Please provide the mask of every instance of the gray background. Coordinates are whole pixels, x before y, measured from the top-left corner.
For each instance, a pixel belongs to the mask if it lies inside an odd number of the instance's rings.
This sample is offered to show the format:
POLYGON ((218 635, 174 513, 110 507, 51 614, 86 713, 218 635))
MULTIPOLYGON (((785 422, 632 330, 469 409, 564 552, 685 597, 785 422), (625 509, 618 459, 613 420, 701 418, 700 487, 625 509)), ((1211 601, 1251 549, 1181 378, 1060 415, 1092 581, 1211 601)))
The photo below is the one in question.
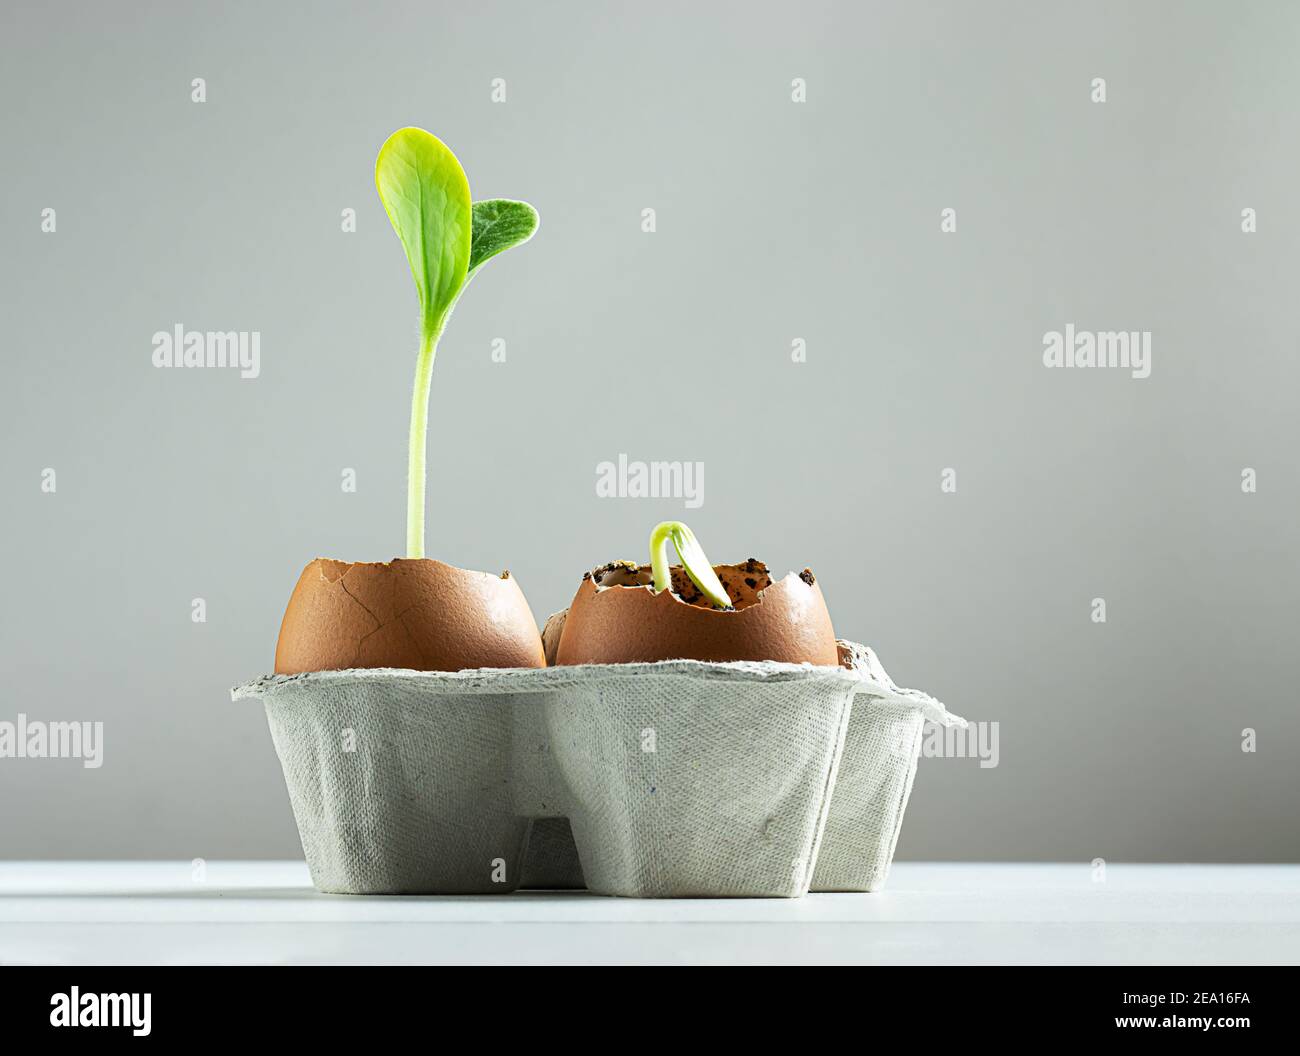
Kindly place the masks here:
POLYGON ((953 758, 923 761, 898 853, 913 858, 1297 860, 1300 724, 1295 695, 1297 464, 1300 10, 1295 4, 657 4, 628 9, 592 4, 73 4, 6 2, 0 19, 3 531, 2 718, 104 720, 106 764, 0 759, 0 854, 9 857, 259 857, 300 853, 263 714, 227 701, 227 687, 270 669, 282 606, 309 558, 388 559, 403 547, 406 425, 416 329, 415 289, 371 183, 375 151, 395 127, 419 123, 453 145, 478 197, 521 196, 541 210, 539 237, 486 268, 462 301, 440 350, 431 409, 429 554, 466 567, 516 572, 539 619, 566 604, 585 567, 640 553, 656 519, 685 515, 716 561, 759 555, 776 567, 816 569, 840 633, 873 644, 898 682, 927 689, 968 718, 1001 722, 1000 766, 953 758), (1042 334, 1066 325, 1153 331, 1153 376, 1043 369, 1042 334), (175 326, 262 331, 262 377, 152 368, 150 335, 175 326), (595 464, 618 457, 705 461, 705 504, 595 497, 595 464), (958 233, 939 233, 942 208, 958 209, 958 233), (1259 493, 1241 493, 1242 466, 1258 470, 1259 493), (1258 234, 1240 232, 1242 208, 1258 209, 1258 234), (790 102, 791 78, 807 78, 808 103, 790 102), (207 78, 208 102, 190 102, 191 78, 207 78), (808 363, 790 363, 792 338, 807 339, 808 363), (358 210, 358 232, 340 233, 342 208, 358 210), (641 208, 657 209, 658 232, 640 232, 641 208), (207 599, 208 622, 190 622, 191 598, 207 599), (508 103, 490 102, 492 78, 507 79, 508 103), (58 470, 57 495, 39 490, 45 466, 58 470), (57 208, 58 233, 40 233, 45 206, 57 208), (958 494, 939 491, 946 466, 958 470, 958 494), (357 469, 358 493, 341 493, 342 468, 357 469), (1095 76, 1107 78, 1108 102, 1089 101, 1095 76), (1094 596, 1107 599, 1108 623, 1091 622, 1094 596), (508 362, 491 362, 492 338, 507 340, 508 362), (1241 752, 1244 727, 1258 731, 1258 752, 1241 752))

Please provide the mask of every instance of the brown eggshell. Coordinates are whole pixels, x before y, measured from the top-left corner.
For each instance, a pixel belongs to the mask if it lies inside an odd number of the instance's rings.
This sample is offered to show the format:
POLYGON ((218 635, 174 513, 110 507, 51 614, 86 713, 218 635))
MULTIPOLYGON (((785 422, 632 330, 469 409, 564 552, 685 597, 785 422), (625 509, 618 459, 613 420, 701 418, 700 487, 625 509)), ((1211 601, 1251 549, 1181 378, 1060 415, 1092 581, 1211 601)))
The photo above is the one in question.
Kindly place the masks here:
POLYGON ((499 576, 458 568, 429 559, 399 559, 386 563, 350 563, 319 558, 310 563, 299 578, 283 618, 275 658, 275 673, 288 674, 309 671, 385 667, 445 671, 484 667, 542 667, 546 665, 536 624, 522 591, 508 572, 499 576))
POLYGON ((554 666, 560 640, 566 620, 568 610, 563 610, 548 617, 541 634, 544 654, 547 667, 554 666))
POLYGON ((763 563, 751 560, 742 564, 714 566, 736 608, 731 611, 713 609, 678 567, 673 569, 673 589, 656 594, 651 591, 649 566, 607 565, 585 577, 568 611, 554 662, 559 665, 646 662, 681 658, 706 661, 767 660, 835 667, 839 660, 834 632, 820 589, 811 573, 791 574, 773 584, 763 563))

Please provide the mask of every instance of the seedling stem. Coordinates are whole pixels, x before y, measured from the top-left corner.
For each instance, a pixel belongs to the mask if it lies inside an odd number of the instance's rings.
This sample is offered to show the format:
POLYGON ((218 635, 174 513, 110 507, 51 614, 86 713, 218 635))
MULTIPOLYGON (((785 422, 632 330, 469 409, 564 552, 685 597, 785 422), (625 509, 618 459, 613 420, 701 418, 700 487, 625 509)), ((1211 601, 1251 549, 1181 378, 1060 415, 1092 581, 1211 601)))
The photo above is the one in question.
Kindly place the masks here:
POLYGON ((733 607, 730 598, 692 531, 682 522, 666 521, 656 526, 651 534, 650 543, 653 589, 656 594, 672 588, 668 549, 669 541, 673 544, 681 564, 690 579, 717 609, 729 609, 733 607))

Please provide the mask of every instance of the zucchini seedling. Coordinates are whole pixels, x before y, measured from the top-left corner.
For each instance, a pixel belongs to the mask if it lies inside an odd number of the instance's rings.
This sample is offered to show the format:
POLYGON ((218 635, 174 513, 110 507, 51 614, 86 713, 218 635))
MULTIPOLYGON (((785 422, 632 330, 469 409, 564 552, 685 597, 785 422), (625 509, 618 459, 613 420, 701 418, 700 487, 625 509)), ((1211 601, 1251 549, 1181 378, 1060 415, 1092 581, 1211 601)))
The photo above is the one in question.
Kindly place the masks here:
POLYGON ((468 180, 457 158, 445 144, 424 129, 409 127, 394 132, 384 143, 376 160, 375 183, 387 214, 405 250, 420 301, 420 337, 411 410, 408 457, 407 557, 423 559, 425 551, 426 459, 429 395, 438 342, 454 307, 470 279, 492 257, 531 238, 539 223, 537 211, 526 202, 502 199, 472 202, 468 180))
POLYGON ((548 620, 542 640, 549 665, 653 663, 681 659, 710 662, 759 661, 835 666, 840 662, 834 631, 817 581, 809 569, 774 580, 763 562, 751 557, 739 563, 712 565, 690 528, 679 521, 659 523, 650 534, 650 565, 623 560, 608 563, 585 573, 567 611, 548 620), (680 567, 670 566, 670 548, 676 549, 680 567))
POLYGON ((650 537, 651 566, 653 581, 653 593, 658 594, 671 588, 671 578, 668 549, 670 541, 677 553, 682 567, 690 579, 716 609, 733 609, 731 599, 691 529, 684 522, 666 521, 655 526, 650 537))

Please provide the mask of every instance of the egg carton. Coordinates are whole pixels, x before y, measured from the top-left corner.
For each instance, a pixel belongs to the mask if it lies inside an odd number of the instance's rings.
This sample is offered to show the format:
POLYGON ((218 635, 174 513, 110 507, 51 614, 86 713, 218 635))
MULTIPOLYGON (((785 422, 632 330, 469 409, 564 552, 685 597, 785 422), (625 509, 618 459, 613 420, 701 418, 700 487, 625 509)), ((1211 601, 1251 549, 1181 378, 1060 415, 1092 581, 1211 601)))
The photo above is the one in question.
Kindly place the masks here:
POLYGON ((262 699, 313 881, 320 891, 353 894, 504 894, 522 887, 585 887, 596 893, 637 897, 797 897, 811 890, 874 891, 884 885, 917 764, 924 721, 965 725, 926 694, 895 687, 867 648, 842 642, 852 669, 763 662, 707 663, 694 661, 450 672, 372 669, 267 676, 232 690, 233 699, 262 699))

